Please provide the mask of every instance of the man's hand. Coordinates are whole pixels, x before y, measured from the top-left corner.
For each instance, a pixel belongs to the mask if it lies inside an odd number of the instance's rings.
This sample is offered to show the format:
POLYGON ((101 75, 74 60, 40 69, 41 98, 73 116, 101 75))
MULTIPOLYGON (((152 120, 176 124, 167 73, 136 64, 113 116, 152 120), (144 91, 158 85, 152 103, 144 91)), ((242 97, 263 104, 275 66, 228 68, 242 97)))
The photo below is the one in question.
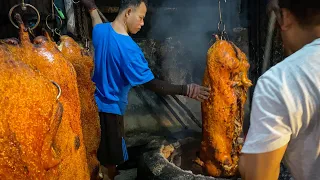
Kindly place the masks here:
POLYGON ((95 27, 95 25, 103 23, 102 22, 102 20, 97 9, 97 7, 95 3, 95 0, 80 0, 83 5, 87 8, 90 14, 92 21, 92 27, 95 27))
POLYGON ((188 84, 187 87, 188 87, 187 94, 188 97, 199 101, 202 102, 207 99, 208 99, 208 98, 210 94, 209 91, 210 93, 210 88, 205 87, 195 84, 191 83, 193 84, 188 84))
POLYGON ((95 0, 81 0, 81 2, 89 11, 97 8, 96 3, 95 5, 95 0))

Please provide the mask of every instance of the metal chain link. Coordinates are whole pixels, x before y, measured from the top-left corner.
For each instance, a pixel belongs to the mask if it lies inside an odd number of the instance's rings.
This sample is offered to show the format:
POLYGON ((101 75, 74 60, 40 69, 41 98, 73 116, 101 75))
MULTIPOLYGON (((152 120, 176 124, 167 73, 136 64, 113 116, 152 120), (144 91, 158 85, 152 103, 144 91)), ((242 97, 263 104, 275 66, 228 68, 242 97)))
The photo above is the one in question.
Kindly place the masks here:
POLYGON ((84 6, 82 6, 82 12, 83 28, 83 35, 81 36, 82 38, 82 40, 86 50, 88 51, 89 49, 89 42, 88 44, 89 38, 89 30, 88 19, 86 15, 86 10, 84 6))
POLYGON ((76 25, 79 26, 75 29, 77 29, 77 35, 80 36, 81 41, 83 44, 85 48, 85 50, 89 51, 89 42, 88 44, 89 38, 89 34, 88 19, 86 15, 86 10, 84 6, 80 4, 74 4, 74 8, 76 13, 75 12, 76 25))

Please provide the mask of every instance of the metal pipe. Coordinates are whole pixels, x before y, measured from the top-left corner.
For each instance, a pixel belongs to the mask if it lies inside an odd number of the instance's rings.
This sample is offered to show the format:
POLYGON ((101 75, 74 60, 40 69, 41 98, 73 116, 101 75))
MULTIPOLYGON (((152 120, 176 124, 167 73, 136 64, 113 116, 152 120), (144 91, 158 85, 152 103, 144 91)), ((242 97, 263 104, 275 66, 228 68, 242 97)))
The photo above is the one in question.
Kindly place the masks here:
POLYGON ((98 11, 100 18, 101 16, 102 21, 105 22, 110 22, 108 20, 99 9, 96 10, 98 11))
POLYGON ((183 110, 184 108, 184 112, 185 110, 186 112, 191 119, 198 127, 202 128, 202 125, 200 121, 196 118, 188 107, 181 102, 179 98, 174 95, 172 95, 173 98, 178 104, 183 110))
POLYGON ((157 94, 158 97, 162 102, 168 109, 179 122, 184 128, 184 129, 188 129, 188 126, 185 125, 183 121, 182 121, 178 115, 166 100, 162 96, 157 94))

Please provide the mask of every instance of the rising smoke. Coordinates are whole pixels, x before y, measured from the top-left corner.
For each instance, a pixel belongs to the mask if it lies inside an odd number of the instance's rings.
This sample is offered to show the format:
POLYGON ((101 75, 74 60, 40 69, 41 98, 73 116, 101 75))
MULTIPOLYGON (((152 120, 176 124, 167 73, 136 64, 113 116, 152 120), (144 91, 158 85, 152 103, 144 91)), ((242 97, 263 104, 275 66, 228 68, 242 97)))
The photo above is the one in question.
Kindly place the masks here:
MULTIPOLYGON (((212 39, 212 34, 217 33, 217 27, 219 20, 219 15, 218 0, 164 0, 160 2, 160 4, 155 5, 156 0, 149 0, 150 8, 156 9, 152 14, 150 24, 151 29, 148 34, 148 38, 162 40, 170 37, 184 45, 184 51, 188 52, 190 55, 187 60, 183 60, 179 59, 178 61, 186 61, 186 63, 192 63, 189 66, 181 67, 190 72, 193 79, 190 80, 201 83, 205 66, 206 58, 206 54, 212 39)), ((226 4, 224 0, 221 0, 222 19, 226 25, 226 29, 231 39, 232 37, 232 29, 240 26, 240 16, 239 14, 240 0, 227 0, 226 4)))

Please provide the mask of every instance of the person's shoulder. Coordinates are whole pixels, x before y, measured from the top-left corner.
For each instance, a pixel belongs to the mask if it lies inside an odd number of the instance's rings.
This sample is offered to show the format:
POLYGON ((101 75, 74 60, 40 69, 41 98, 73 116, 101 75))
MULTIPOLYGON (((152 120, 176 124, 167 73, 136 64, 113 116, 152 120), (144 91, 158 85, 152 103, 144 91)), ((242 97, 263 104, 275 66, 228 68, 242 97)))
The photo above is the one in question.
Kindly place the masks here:
POLYGON ((101 32, 105 33, 110 31, 110 24, 108 21, 107 23, 103 23, 97 24, 93 27, 93 31, 94 33, 101 32))
POLYGON ((122 42, 124 50, 125 50, 131 54, 143 54, 142 50, 141 49, 137 43, 129 36, 127 37, 129 38, 124 39, 122 42))
POLYGON ((313 67, 310 67, 315 64, 317 65, 319 63, 309 63, 314 61, 319 62, 320 62, 320 39, 317 41, 315 41, 309 44, 308 44, 296 52, 285 58, 285 59, 269 69, 269 70, 260 77, 262 79, 276 79, 281 80, 281 79, 285 80, 296 79, 298 75, 299 76, 303 75, 304 72, 313 67), (318 42, 318 44, 315 43, 318 42))
POLYGON ((305 58, 305 53, 301 50, 287 57, 283 60, 272 67, 262 75, 261 75, 259 79, 275 79, 279 80, 285 77, 286 78, 290 78, 291 76, 289 75, 293 73, 295 74, 297 70, 297 69, 302 62, 302 59, 305 58))

